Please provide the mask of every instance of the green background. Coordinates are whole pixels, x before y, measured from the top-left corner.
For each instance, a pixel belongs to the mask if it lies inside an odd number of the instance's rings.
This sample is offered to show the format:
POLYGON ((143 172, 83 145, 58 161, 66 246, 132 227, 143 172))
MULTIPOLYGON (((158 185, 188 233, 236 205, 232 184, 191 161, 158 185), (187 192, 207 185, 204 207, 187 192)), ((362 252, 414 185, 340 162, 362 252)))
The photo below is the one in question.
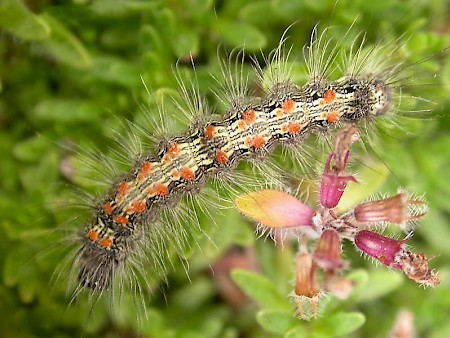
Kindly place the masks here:
MULTIPOLYGON (((135 337, 139 331, 145 337, 326 337, 342 336, 386 337, 400 309, 412 310, 419 337, 450 337, 450 277, 449 180, 450 158, 450 52, 441 50, 450 44, 450 3, 446 1, 293 1, 289 0, 257 1, 136 1, 105 0, 41 1, 0 0, 0 229, 0 337, 135 337), (432 109, 432 113, 414 113, 412 119, 387 119, 374 141, 374 147, 359 151, 352 169, 362 177, 365 185, 347 198, 352 201, 368 197, 372 191, 395 192, 398 187, 405 187, 419 194, 426 193, 430 211, 410 243, 415 251, 438 256, 430 263, 439 270, 442 284, 433 289, 423 289, 399 273, 388 270, 360 257, 350 245, 344 245, 345 256, 351 263, 350 276, 360 284, 347 301, 331 299, 323 316, 310 322, 299 321, 292 316, 295 310, 287 296, 292 288, 295 246, 280 251, 269 241, 257 240, 251 225, 230 208, 214 215, 215 225, 206 216, 200 215, 202 227, 215 244, 204 238, 196 239, 203 252, 199 254, 196 242, 182 252, 189 262, 189 281, 182 264, 175 260, 167 278, 168 286, 156 277, 150 282, 155 288, 146 306, 148 320, 141 320, 140 308, 125 291, 123 303, 110 307, 103 298, 90 313, 90 303, 83 296, 69 306, 70 296, 65 295, 65 273, 52 282, 51 278, 57 266, 64 266, 65 232, 79 229, 89 216, 85 209, 65 206, 74 202, 73 194, 83 190, 93 193, 104 190, 96 181, 105 182, 105 178, 81 161, 76 149, 87 151, 95 148, 113 157, 115 131, 126 136, 122 121, 129 120, 141 124, 148 130, 158 129, 145 123, 145 116, 157 114, 156 104, 164 101, 168 116, 176 116, 177 109, 169 97, 177 96, 174 70, 177 63, 182 77, 196 78, 198 89, 217 113, 227 110, 211 90, 220 90, 209 74, 220 75, 218 57, 244 47, 246 55, 255 55, 262 63, 261 50, 266 56, 275 48, 285 29, 291 24, 288 44, 294 44, 292 56, 297 58, 294 68, 294 78, 300 85, 306 80, 300 48, 308 42, 312 29, 319 21, 321 27, 336 26, 328 33, 348 49, 353 39, 342 39, 345 31, 354 23, 353 33, 366 32, 368 47, 379 39, 394 41, 400 37, 403 44, 396 55, 414 66, 403 73, 414 85, 405 90, 404 103, 408 104, 408 94, 425 98, 414 109, 432 109), (257 301, 233 306, 221 298, 209 266, 219 260, 233 245, 248 247, 245 263, 256 261, 262 277, 243 272, 234 273, 234 278, 257 301), (195 61, 195 73, 190 62, 190 54, 195 61)), ((250 58, 246 56, 243 70, 249 73, 250 92, 259 92, 250 58)), ((184 122, 175 119, 173 130, 184 130, 184 122)), ((317 175, 321 166, 319 162, 310 166, 317 175)), ((287 169, 290 163, 278 163, 287 169)))

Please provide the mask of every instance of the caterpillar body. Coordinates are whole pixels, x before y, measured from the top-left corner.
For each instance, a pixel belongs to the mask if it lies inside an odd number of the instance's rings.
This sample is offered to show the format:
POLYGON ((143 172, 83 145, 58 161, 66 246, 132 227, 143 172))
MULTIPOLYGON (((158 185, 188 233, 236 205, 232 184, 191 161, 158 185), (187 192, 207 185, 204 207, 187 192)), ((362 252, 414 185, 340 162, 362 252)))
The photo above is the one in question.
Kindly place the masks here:
POLYGON ((172 207, 186 191, 199 190, 208 178, 232 167, 242 160, 253 157, 262 158, 269 154, 276 145, 283 142, 299 142, 309 133, 332 126, 339 122, 352 123, 382 115, 391 107, 391 88, 382 78, 368 76, 359 78, 347 77, 335 82, 321 80, 301 87, 288 82, 276 84, 276 89, 259 103, 250 103, 245 106, 237 107, 223 119, 209 122, 191 129, 187 134, 173 137, 162 151, 156 155, 143 153, 127 177, 116 184, 107 196, 100 203, 84 233, 83 245, 78 258, 81 266, 80 283, 96 291, 104 290, 135 249, 135 245, 144 234, 146 228, 150 227, 163 209, 172 207))

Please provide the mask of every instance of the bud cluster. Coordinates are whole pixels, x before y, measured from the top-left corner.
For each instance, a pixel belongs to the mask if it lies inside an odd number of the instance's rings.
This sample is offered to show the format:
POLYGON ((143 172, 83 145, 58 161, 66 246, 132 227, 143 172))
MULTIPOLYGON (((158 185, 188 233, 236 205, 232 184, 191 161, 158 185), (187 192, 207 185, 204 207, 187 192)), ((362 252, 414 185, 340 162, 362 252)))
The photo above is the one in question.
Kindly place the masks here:
POLYGON ((429 259, 422 253, 417 254, 410 251, 407 245, 413 234, 411 230, 404 239, 395 239, 384 236, 375 231, 382 225, 395 224, 404 229, 406 224, 417 221, 427 213, 427 203, 419 198, 413 198, 408 193, 400 192, 393 196, 360 204, 342 215, 338 215, 335 209, 340 201, 349 182, 358 182, 354 176, 346 174, 346 167, 349 157, 351 144, 358 140, 359 134, 354 126, 349 126, 342 129, 337 135, 333 151, 327 158, 321 180, 319 199, 320 204, 315 210, 287 193, 274 190, 264 190, 239 196, 235 202, 238 209, 247 216, 257 221, 262 229, 268 231, 274 238, 278 238, 280 234, 287 235, 301 236, 302 240, 296 259, 296 280, 293 296, 296 301, 300 317, 307 319, 318 314, 318 301, 325 292, 330 292, 341 298, 346 298, 353 286, 351 282, 341 275, 348 265, 342 258, 341 240, 346 239, 352 241, 358 250, 389 267, 400 270, 410 279, 424 286, 433 286, 439 284, 439 279, 428 264, 429 259), (313 250, 309 252, 307 242, 312 239, 317 241, 313 250), (319 272, 323 275, 322 282, 319 287, 317 275, 319 272))

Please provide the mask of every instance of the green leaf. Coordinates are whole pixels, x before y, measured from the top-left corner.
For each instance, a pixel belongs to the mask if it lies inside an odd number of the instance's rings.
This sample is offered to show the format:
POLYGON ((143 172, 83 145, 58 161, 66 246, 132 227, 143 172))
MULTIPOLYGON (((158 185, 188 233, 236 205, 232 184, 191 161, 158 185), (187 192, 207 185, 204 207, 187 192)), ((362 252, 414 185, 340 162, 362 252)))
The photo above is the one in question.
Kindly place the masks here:
POLYGON ((356 302, 364 302, 373 300, 384 296, 392 292, 400 286, 404 281, 406 277, 400 272, 396 270, 389 270, 383 267, 380 267, 379 270, 374 270, 370 272, 368 282, 362 285, 358 285, 353 292, 351 298, 356 302))
POLYGON ((34 162, 40 160, 45 151, 47 151, 50 145, 48 140, 40 136, 34 136, 23 141, 19 143, 14 146, 13 151, 14 156, 22 161, 30 162, 34 162))
POLYGON ((128 15, 133 14, 133 12, 139 12, 154 11, 155 8, 159 6, 159 1, 151 1, 129 0, 97 0, 92 2, 90 6, 90 10, 97 15, 107 17, 120 17, 128 15))
POLYGON ((30 11, 21 0, 2 0, 0 3, 0 27, 7 31, 13 35, 24 40, 35 41, 47 39, 50 35, 51 29, 49 25, 41 18, 30 11))
POLYGON ((44 21, 51 29, 51 37, 42 42, 43 51, 58 61, 69 66, 81 69, 89 68, 91 65, 91 59, 89 53, 80 40, 65 27, 64 24, 46 13, 40 14, 40 19, 44 21))
POLYGON ((284 338, 303 338, 307 337, 308 332, 304 326, 298 326, 288 331, 284 336, 284 338))
POLYGON ((365 323, 366 319, 364 315, 360 313, 356 312, 341 312, 324 319, 322 322, 324 326, 329 333, 333 337, 345 337, 358 329, 365 323))
POLYGON ((234 47, 242 48, 248 51, 258 51, 266 46, 267 41, 265 35, 258 29, 248 24, 224 19, 219 21, 217 25, 217 29, 219 33, 227 43, 234 47))
POLYGON ((187 30, 179 30, 175 36, 172 44, 175 52, 176 56, 182 58, 186 58, 191 55, 195 57, 199 52, 199 45, 200 45, 198 33, 194 31, 185 29, 187 30))
POLYGON ((99 109, 89 102, 76 99, 68 99, 54 98, 41 101, 35 108, 34 115, 44 121, 55 121, 67 123, 73 123, 81 121, 93 121, 98 117, 100 113, 99 109))
POLYGON ((245 5, 239 12, 239 17, 243 22, 257 24, 262 25, 266 25, 270 23, 276 22, 279 20, 279 16, 274 12, 274 6, 273 2, 263 1, 258 1, 256 2, 251 2, 245 5), (267 15, 270 11, 271 15, 267 15))
POLYGON ((287 297, 282 295, 271 281, 256 273, 244 270, 235 269, 230 273, 233 280, 244 292, 244 293, 258 302, 267 309, 275 309, 288 311, 292 309, 287 297))
POLYGON ((119 58, 115 57, 98 57, 93 59, 92 71, 92 75, 104 81, 121 85, 132 88, 139 86, 141 84, 140 79, 139 72, 135 66, 130 62, 126 62, 119 58))
POLYGON ((281 334, 285 333, 292 328, 300 323, 300 321, 294 318, 294 311, 267 310, 263 310, 258 313, 256 318, 258 322, 264 329, 266 331, 270 333, 281 334))

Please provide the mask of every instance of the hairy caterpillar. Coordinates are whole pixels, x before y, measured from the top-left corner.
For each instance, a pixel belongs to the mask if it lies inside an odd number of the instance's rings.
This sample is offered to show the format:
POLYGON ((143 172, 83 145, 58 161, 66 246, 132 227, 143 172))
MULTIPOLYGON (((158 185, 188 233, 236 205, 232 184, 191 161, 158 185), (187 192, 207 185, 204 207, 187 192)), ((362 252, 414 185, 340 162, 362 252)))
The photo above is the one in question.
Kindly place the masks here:
MULTIPOLYGON (((83 133, 85 128, 89 134, 92 134, 92 137, 84 137, 84 140, 89 140, 99 145, 101 144, 102 140, 101 141, 102 136, 109 133, 111 128, 110 126, 112 123, 108 117, 112 115, 110 111, 112 110, 115 115, 116 111, 116 105, 118 111, 124 110, 129 114, 124 114, 127 118, 131 119, 135 117, 130 117, 129 110, 127 110, 132 108, 124 109, 120 104, 121 101, 119 99, 123 100, 123 96, 128 95, 126 96, 137 95, 133 91, 128 88, 121 87, 117 88, 121 83, 125 83, 130 78, 134 76, 139 81, 139 74, 132 73, 128 78, 120 79, 124 82, 119 82, 118 86, 116 82, 115 84, 106 86, 104 82, 99 81, 90 83, 83 82, 85 74, 86 73, 82 72, 83 76, 78 77, 78 70, 74 76, 74 72, 66 74, 58 74, 58 86, 63 89, 58 93, 61 98, 65 95, 70 98, 78 96, 84 99, 93 96, 101 98, 105 96, 104 93, 102 97, 103 92, 110 89, 113 93, 117 94, 117 102, 113 100, 109 99, 106 101, 100 101, 101 108, 99 110, 103 112, 100 119, 102 123, 100 124, 94 124, 93 120, 86 119, 76 124, 76 128, 73 128, 73 134, 72 131, 72 125, 68 124, 70 126, 66 128, 62 136, 58 134, 56 135, 60 138, 55 139, 59 141, 60 139, 65 140, 67 136, 68 139, 73 139, 78 140, 83 138, 81 137, 76 137, 83 133), (68 89, 62 90, 65 88, 59 83, 66 82, 71 83, 67 80, 70 76, 80 81, 77 83, 80 87, 84 87, 87 89, 84 91, 75 91, 73 92, 68 89), (100 88, 106 87, 108 88, 100 92, 100 88), (83 132, 78 131, 83 130, 83 132)), ((308 38, 307 36, 315 23, 320 19, 319 15, 316 16, 315 12, 311 10, 307 11, 293 11, 292 13, 287 10, 283 12, 283 19, 279 25, 284 28, 292 22, 296 20, 301 20, 301 25, 308 28, 302 28, 299 32, 294 30, 289 32, 289 36, 291 36, 289 43, 294 40, 299 41, 302 45, 308 38), (305 33, 303 32, 308 31, 305 33)), ((168 249, 161 244, 157 244, 162 246, 143 247, 142 251, 136 253, 135 257, 143 259, 144 261, 142 264, 136 261, 133 256, 133 261, 128 263, 127 271, 122 271, 122 275, 116 279, 123 279, 125 283, 130 279, 134 280, 134 276, 132 271, 128 270, 128 267, 134 267, 137 272, 144 274, 144 278, 139 279, 140 284, 145 286, 144 283, 146 283, 148 278, 152 276, 153 266, 151 259, 149 259, 151 264, 146 264, 145 260, 147 256, 151 256, 153 251, 163 252, 168 249)), ((399 71, 398 76, 401 81, 397 84, 394 84, 395 88, 394 93, 399 93, 399 90, 403 90, 401 103, 398 103, 398 95, 394 95, 391 99, 395 101, 394 106, 390 112, 395 114, 389 114, 390 117, 386 119, 389 125, 394 124, 397 116, 398 108, 402 109, 408 97, 404 94, 408 88, 408 83, 412 78, 413 72, 422 66, 418 65, 413 69, 406 69, 406 71, 402 71, 401 65, 398 71, 399 71)), ((173 234, 178 234, 178 240, 182 241, 179 237, 185 236, 181 232, 180 227, 178 223, 193 216, 191 211, 187 216, 183 215, 179 216, 180 220, 175 222, 175 224, 171 224, 167 219, 158 224, 164 224, 163 228, 162 226, 158 227, 157 229, 161 229, 161 234, 160 236, 164 239, 157 241, 155 240, 156 243, 165 242, 170 243, 170 240, 176 238, 173 234), (170 229, 173 225, 175 228, 172 233, 170 229)), ((427 87, 428 81, 422 81, 414 81, 419 85, 415 88, 418 89, 418 97, 422 97, 426 98, 430 97, 429 93, 432 89, 438 87, 427 87)), ((374 53, 371 54, 375 60, 380 60, 385 58, 386 64, 391 64, 396 65, 396 60, 389 60, 388 57, 392 51, 387 48, 383 48, 379 49, 377 48, 380 52, 377 58, 374 53)), ((79 216, 76 221, 70 222, 71 228, 78 230, 83 228, 89 218, 79 216)), ((146 64, 141 67, 147 72, 144 74, 145 82, 147 83, 149 82, 148 78, 160 76, 161 78, 160 72, 154 71, 146 64), (158 75, 153 75, 156 73, 158 75)), ((194 52, 194 57, 197 71, 201 77, 203 72, 209 71, 209 69, 205 70, 202 66, 202 62, 205 62, 202 55, 196 57, 194 52)), ((363 68, 369 72, 373 71, 377 73, 383 74, 383 67, 378 68, 371 65, 368 59, 362 62, 363 68)), ((299 64, 303 64, 303 60, 294 65, 294 75, 293 77, 297 85, 301 86, 308 82, 307 79, 302 78, 296 74, 297 68, 299 64)), ((278 30, 272 29, 272 25, 269 25, 269 29, 263 30, 265 33, 269 41, 276 39, 274 38, 271 39, 271 34, 276 36, 277 40, 281 34, 280 27, 278 30)), ((307 155, 303 155, 304 148, 303 148, 306 143, 302 143, 300 147, 297 146, 298 151, 295 154, 296 157, 301 157, 303 162, 308 162, 307 155)), ((273 62, 274 67, 269 67, 269 69, 273 69, 274 75, 278 74, 280 78, 284 78, 284 73, 283 69, 277 68, 276 64, 273 62)), ((105 71, 105 68, 101 68, 98 71, 97 66, 93 68, 98 72, 94 74, 98 77, 102 76, 102 81, 109 76, 113 76, 109 73, 105 72, 107 74, 97 74, 100 72, 105 71)), ((317 64, 321 64, 317 58, 323 56, 324 58, 330 53, 319 49, 317 49, 317 54, 316 59, 317 64)), ((72 271, 69 272, 71 277, 74 277, 75 281, 80 271, 75 263, 72 271)), ((138 55, 144 54, 144 52, 132 50, 127 54, 127 59, 134 61, 134 59, 128 55, 134 53, 138 55)), ((233 91, 229 90, 229 91, 222 94, 223 97, 230 96, 236 97, 237 90, 233 91)), ((200 90, 204 93, 208 93, 208 87, 207 83, 203 82, 200 87, 200 90)), ((44 108, 50 106, 40 105, 34 110, 30 109, 31 112, 36 112, 41 113, 44 108)), ((70 111, 63 116, 67 116, 69 118, 77 115, 78 111, 70 111)), ((168 62, 174 63, 177 57, 182 58, 182 55, 177 55, 174 57, 167 57, 168 62)), ((51 222, 49 222, 49 227, 62 222, 59 217, 51 222)), ((270 181, 278 177, 277 175, 269 174, 264 178, 270 181)), ((356 31, 366 29, 364 23, 359 22, 358 25, 359 28, 355 28, 356 31)), ((161 83, 156 81, 156 87, 154 83, 151 85, 157 89, 165 85, 165 83, 161 83)), ((131 149, 132 148, 128 143, 127 153, 131 153, 130 157, 132 158, 135 154, 131 149)), ((391 21, 398 19, 399 15, 398 12, 389 17, 391 21)), ((342 39, 348 43, 344 47, 349 49, 348 42, 353 40, 353 38, 347 37, 342 39)), ((434 49, 430 47, 424 51, 425 55, 428 55, 433 52, 434 49)), ((418 58, 407 59, 408 64, 415 64, 418 58)), ((371 41, 366 46, 368 49, 373 43, 373 38, 375 34, 383 34, 381 33, 372 33, 372 37, 371 41)), ((137 289, 133 289, 131 293, 137 294, 137 296, 140 300, 142 298, 137 289)), ((398 170, 394 167, 393 172, 396 174, 403 174, 404 170, 398 170)), ((269 159, 259 160, 257 159, 253 162, 258 163, 264 163, 269 161, 269 159)), ((351 17, 350 23, 355 17, 356 13, 350 11, 351 14, 346 14, 351 17)), ((428 78, 432 78, 435 70, 431 69, 429 74, 426 74, 428 78)), ((205 38, 205 44, 217 44, 217 41, 209 42, 209 40, 205 38)), ((36 127, 39 130, 44 130, 44 125, 41 121, 41 124, 36 127)), ((343 27, 348 27, 349 22, 336 21, 345 26, 343 27)), ((401 29, 395 32, 394 36, 399 35, 404 31, 401 29)), ((384 152, 386 150, 383 148, 376 148, 375 150, 380 152, 384 152)), ((38 176, 33 180, 38 181, 38 180, 43 181, 42 176, 38 176)), ((330 15, 329 13, 324 14, 325 20, 329 19, 330 15)), ((270 71, 264 72, 264 78, 270 75, 270 71)), ((234 81, 232 88, 236 87, 236 79, 230 80, 230 82, 234 81)), ((167 265, 171 263, 167 261, 166 262, 156 263, 161 265, 163 264, 167 265)), ((154 239, 158 234, 153 233, 150 239, 154 239)), ((142 98, 140 95, 137 100, 138 102, 142 102, 142 98)), ((163 50, 170 50, 170 47, 164 46, 163 50)), ((19 206, 23 204, 16 200, 16 205, 19 206)), ((77 248, 78 248, 80 237, 77 237, 77 248)), ((408 55, 400 55, 400 59, 403 57, 408 58, 408 55)), ((420 130, 420 136, 427 132, 420 130)), ((126 166, 129 167, 133 161, 129 161, 126 166)), ((16 210, 15 215, 20 214, 20 210, 16 210)), ((417 116, 421 114, 419 114, 413 113, 409 115, 417 116)), ((47 124, 50 125, 47 129, 51 129, 51 125, 47 120, 47 124)), ((84 231, 83 235, 82 240, 86 240, 84 236, 86 234, 84 231)), ((367 18, 367 16, 362 16, 364 22, 367 18)), ((332 68, 340 62, 334 62, 332 68)), ((244 102, 247 100, 243 99, 242 100, 238 100, 238 102, 244 102)), ((301 176, 301 171, 294 174, 301 176)), ((91 207, 98 205, 91 202, 91 207)), ((237 179, 237 184, 240 185, 241 181, 237 179)), ((52 187, 48 185, 44 188, 49 189, 52 187)), ((264 67, 264 62, 260 61, 262 67, 264 67)), ((127 26, 128 31, 132 31, 132 29, 127 26)), ((279 1, 274 2, 279 5, 281 2, 279 1)), ((166 56, 159 50, 158 50, 158 54, 159 53, 166 56)), ((203 115, 203 120, 207 119, 209 119, 203 115)), ((151 128, 148 124, 144 128, 151 128)), ((402 54, 402 51, 400 47, 399 54, 402 54)), ((46 157, 42 156, 43 163, 46 157)), ((31 220, 26 223, 28 224, 32 224, 31 220)), ((100 294, 101 292, 94 293, 92 295, 100 294)), ((264 22, 261 26, 265 26, 267 24, 264 22)), ((388 35, 387 39, 390 39, 392 36, 388 35)), ((340 43, 339 36, 336 41, 340 43)), ((420 55, 420 53, 415 53, 414 56, 415 58, 417 54, 420 55)), ((222 224, 218 224, 223 228, 225 226, 222 224)), ((137 284, 133 282, 132 286, 136 286, 137 284)), ((250 80, 250 86, 255 87, 257 86, 253 86, 250 80)), ((403 109, 408 110, 413 110, 408 108, 403 108, 403 109)), ((40 116, 39 114, 35 114, 32 116, 40 116)), ((64 187, 64 191, 70 190, 64 187)), ((61 199, 61 195, 55 195, 58 197, 61 199)), ((81 291, 81 287, 75 292, 81 291)), ((125 172, 129 169, 127 168, 122 172, 125 172)), ((416 103, 419 100, 413 99, 416 103)), ((270 45, 274 46, 274 41, 270 45)), ((350 66, 350 61, 346 63, 350 66)), ((138 85, 142 88, 142 83, 138 85)), ((125 118, 125 117, 120 116, 120 119, 125 118)), ((52 265, 52 270, 56 263, 52 265)), ((99 180, 101 179, 94 178, 94 180, 99 180)), ((213 49, 215 50, 216 46, 214 45, 213 49)), ((409 52, 409 48, 407 48, 407 53, 409 52)), ((76 252, 73 252, 73 255, 76 255, 76 252)), ((348 51, 347 54, 344 53, 343 55, 348 55, 348 51)), ((442 86, 438 88, 442 90, 442 86)), ((258 92, 257 88, 254 92, 258 92)), ((366 124, 370 127, 370 123, 366 124)), ((277 174, 281 174, 280 170, 277 174)), ((76 281, 76 285, 78 285, 78 281, 76 281)), ((387 15, 391 12, 387 10, 388 14, 387 15)), ((76 185, 79 182, 75 181, 76 185)), ((176 240, 174 245, 177 245, 176 240)), ((28 241, 27 245, 31 244, 28 241)), ((402 123, 398 125, 403 126, 402 123)), ((423 190, 418 189, 419 192, 423 190)), ((184 208, 191 208, 188 206, 184 208)), ((156 232, 158 230, 152 229, 156 232)), ((182 68, 183 64, 179 67, 182 68)), ((67 301, 63 304, 66 305, 67 301)), ((345 3, 339 3, 343 5, 345 3)), ((353 5, 346 7, 352 7, 353 5)), ((274 18, 276 15, 274 12, 274 18)), ((266 18, 263 15, 262 18, 266 18)), ((169 23, 169 20, 165 21, 169 23)), ((81 147, 85 147, 83 144, 81 147)), ((321 152, 318 149, 317 152, 321 152)), ((205 192, 205 189, 201 190, 205 192)), ((168 243, 167 246, 171 246, 168 243)), ((249 43, 248 39, 246 42, 249 43)), ((294 54, 299 54, 297 53, 291 53, 294 54)), ((126 134, 124 137, 127 138, 126 134)), ((63 283, 57 283, 60 284, 65 284, 63 283)), ((405 12, 403 10, 402 14, 405 12)), ((424 71, 420 69, 419 71, 424 71)), ((53 196, 55 194, 53 191, 53 196)), ((204 125, 205 121, 203 121, 204 125)), ((55 174, 52 176, 56 176, 55 174)))

